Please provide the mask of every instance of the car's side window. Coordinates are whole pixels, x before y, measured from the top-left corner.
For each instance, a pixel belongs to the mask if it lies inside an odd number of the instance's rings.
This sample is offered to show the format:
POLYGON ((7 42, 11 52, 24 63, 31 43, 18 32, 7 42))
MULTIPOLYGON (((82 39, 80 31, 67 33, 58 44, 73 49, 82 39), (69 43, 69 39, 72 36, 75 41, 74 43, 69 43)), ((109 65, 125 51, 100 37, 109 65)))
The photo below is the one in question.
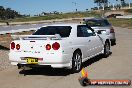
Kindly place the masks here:
POLYGON ((95 32, 88 28, 87 27, 88 35, 91 36, 95 36, 95 32))
POLYGON ((92 30, 90 29, 85 25, 79 25, 77 28, 77 37, 87 37, 95 35, 94 34, 92 30))
POLYGON ((83 31, 79 26, 77 29, 77 37, 84 37, 83 31))

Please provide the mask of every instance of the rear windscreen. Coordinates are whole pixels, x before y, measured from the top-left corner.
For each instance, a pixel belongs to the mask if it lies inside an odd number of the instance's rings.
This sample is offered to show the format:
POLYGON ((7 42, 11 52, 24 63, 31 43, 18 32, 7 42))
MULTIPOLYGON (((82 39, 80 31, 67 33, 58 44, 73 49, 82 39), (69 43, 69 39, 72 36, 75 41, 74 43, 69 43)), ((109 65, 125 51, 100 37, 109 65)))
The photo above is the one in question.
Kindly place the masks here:
POLYGON ((32 34, 35 35, 51 35, 60 34, 61 37, 69 37, 71 30, 72 27, 70 26, 46 26, 48 27, 43 27, 39 29, 34 33, 32 34))
POLYGON ((109 26, 111 24, 106 20, 90 20, 86 21, 87 24, 92 27, 97 27, 95 26, 100 27, 109 26))

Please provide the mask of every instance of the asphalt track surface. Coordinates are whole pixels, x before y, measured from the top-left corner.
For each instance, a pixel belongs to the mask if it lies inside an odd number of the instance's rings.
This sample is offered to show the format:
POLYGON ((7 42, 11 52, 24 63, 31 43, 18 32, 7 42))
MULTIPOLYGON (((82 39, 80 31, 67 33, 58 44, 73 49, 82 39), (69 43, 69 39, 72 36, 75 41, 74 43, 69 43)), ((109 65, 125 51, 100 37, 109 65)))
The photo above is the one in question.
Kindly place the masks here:
MULTIPOLYGON (((84 63, 85 70, 87 70, 89 74, 89 78, 92 79, 128 79, 132 80, 132 29, 121 28, 119 27, 115 27, 115 29, 117 40, 117 45, 111 47, 112 53, 108 58, 103 58, 99 56, 91 59, 84 63)), ((42 68, 33 70, 21 71, 23 70, 18 70, 17 67, 13 66, 13 67, 0 71, 0 88, 81 88, 83 87, 79 84, 78 79, 80 77, 81 73, 77 73, 71 74, 70 70, 62 69, 42 68), (26 74, 26 76, 22 75, 25 74, 26 74)), ((88 86, 85 88, 132 88, 132 85, 128 86, 88 86)))

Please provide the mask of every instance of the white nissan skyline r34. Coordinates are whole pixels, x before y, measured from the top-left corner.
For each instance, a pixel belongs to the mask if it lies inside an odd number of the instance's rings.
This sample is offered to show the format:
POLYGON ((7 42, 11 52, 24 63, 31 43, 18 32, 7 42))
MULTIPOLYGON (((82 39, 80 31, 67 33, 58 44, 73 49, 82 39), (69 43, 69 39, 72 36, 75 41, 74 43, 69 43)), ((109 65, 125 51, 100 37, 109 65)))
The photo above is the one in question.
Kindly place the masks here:
POLYGON ((106 35, 97 35, 92 28, 87 25, 83 24, 58 24, 54 25, 46 26, 39 28, 36 32, 31 35, 12 35, 12 38, 15 40, 11 42, 10 47, 9 59, 10 59, 12 65, 16 65, 19 67, 17 68, 26 67, 30 67, 49 66, 55 68, 68 68, 72 69, 73 72, 79 72, 81 69, 83 61, 84 62, 90 58, 94 57, 100 54, 104 55, 105 57, 109 56, 110 52, 110 42, 106 35))

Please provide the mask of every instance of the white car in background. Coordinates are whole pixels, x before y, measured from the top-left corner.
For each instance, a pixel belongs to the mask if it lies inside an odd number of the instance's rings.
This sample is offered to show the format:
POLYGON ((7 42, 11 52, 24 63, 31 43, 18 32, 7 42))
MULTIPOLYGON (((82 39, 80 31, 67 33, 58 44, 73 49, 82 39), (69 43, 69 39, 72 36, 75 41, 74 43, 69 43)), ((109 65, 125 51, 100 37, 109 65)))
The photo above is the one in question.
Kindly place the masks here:
POLYGON ((108 21, 107 19, 103 18, 85 18, 87 19, 83 19, 84 23, 85 23, 95 30, 101 37, 102 34, 106 34, 106 37, 107 35, 110 40, 111 42, 111 45, 116 45, 116 40, 114 28, 112 26, 108 21))
POLYGON ((19 67, 17 68, 26 67, 30 67, 49 66, 55 68, 68 68, 72 69, 73 72, 78 72, 80 71, 82 67, 82 63, 95 56, 102 54, 106 57, 109 56, 110 52, 110 43, 109 39, 105 36, 101 37, 95 33, 93 29, 86 25, 78 24, 57 24, 55 25, 46 26, 39 28, 36 32, 31 35, 12 35, 14 41, 11 42, 10 47, 9 59, 10 59, 12 65, 16 65, 19 67))

